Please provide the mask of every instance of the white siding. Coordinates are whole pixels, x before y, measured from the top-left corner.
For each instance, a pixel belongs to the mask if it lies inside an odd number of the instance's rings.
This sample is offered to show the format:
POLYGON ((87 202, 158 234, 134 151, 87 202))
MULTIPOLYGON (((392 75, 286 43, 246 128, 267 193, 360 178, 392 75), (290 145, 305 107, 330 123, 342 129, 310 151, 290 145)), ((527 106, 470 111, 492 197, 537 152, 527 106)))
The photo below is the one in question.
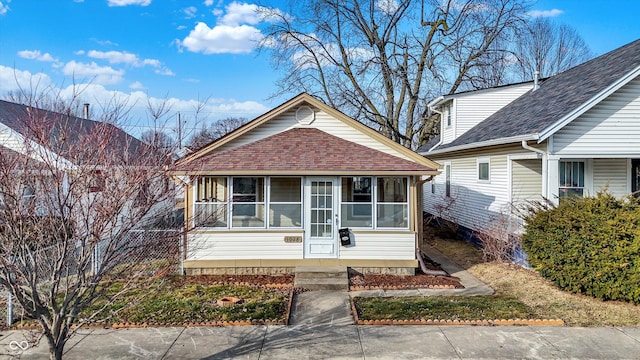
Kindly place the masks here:
POLYGON ((231 233, 222 231, 210 232, 201 232, 193 231, 188 236, 189 243, 187 253, 187 260, 224 260, 247 259, 303 259, 303 243, 284 243, 284 236, 303 236, 302 232, 294 232, 290 233, 280 232, 275 233, 263 232, 256 233, 248 232, 235 232, 231 233))
POLYGON ((512 203, 516 204, 523 201, 530 200, 542 200, 542 159, 528 159, 526 160, 512 160, 512 203))
POLYGON ((638 77, 564 127, 553 135, 553 152, 558 155, 587 155, 640 157, 640 77, 638 77))
POLYGON ((354 242, 355 246, 349 247, 339 247, 339 259, 368 259, 391 260, 415 260, 416 237, 415 233, 389 233, 385 232, 381 233, 362 233, 358 234, 356 230, 354 234, 354 242))
POLYGON ((608 186, 608 191, 615 196, 621 197, 629 193, 627 182, 629 171, 627 167, 627 159, 593 159, 593 184, 594 194, 608 186))
POLYGON ((488 117, 532 88, 532 84, 526 83, 515 85, 463 93, 455 96, 453 110, 452 126, 448 128, 443 127, 443 143, 448 143, 454 140, 488 117))
POLYGON ((331 116, 327 113, 315 109, 316 118, 310 125, 301 125, 296 120, 295 114, 296 108, 270 120, 249 132, 237 138, 219 149, 220 150, 238 147, 296 127, 316 128, 337 137, 407 160, 411 160, 402 153, 372 138, 367 134, 358 130, 342 121, 331 116))
POLYGON ((438 158, 433 160, 443 164, 447 161, 451 161, 451 197, 447 198, 445 194, 445 183, 443 173, 435 178, 436 185, 435 194, 431 193, 431 183, 426 183, 423 192, 423 198, 424 210, 434 215, 439 216, 473 230, 481 230, 491 223, 501 214, 509 214, 511 210, 509 200, 508 154, 531 154, 518 146, 511 149, 504 149, 491 152, 486 151, 454 158, 438 158), (476 160, 479 156, 483 158, 490 157, 490 182, 477 181, 476 160))
MULTIPOLYGON (((303 259, 303 243, 284 243, 284 236, 304 236, 301 232, 288 233, 280 232, 276 233, 262 232, 257 233, 245 232, 228 233, 220 231, 221 232, 193 232, 189 234, 189 248, 187 252, 187 260, 224 260, 247 259, 303 259)), ((354 239, 354 247, 339 247, 339 259, 368 259, 391 260, 415 260, 415 242, 416 236, 414 232, 385 233, 359 233, 355 232, 354 239)))

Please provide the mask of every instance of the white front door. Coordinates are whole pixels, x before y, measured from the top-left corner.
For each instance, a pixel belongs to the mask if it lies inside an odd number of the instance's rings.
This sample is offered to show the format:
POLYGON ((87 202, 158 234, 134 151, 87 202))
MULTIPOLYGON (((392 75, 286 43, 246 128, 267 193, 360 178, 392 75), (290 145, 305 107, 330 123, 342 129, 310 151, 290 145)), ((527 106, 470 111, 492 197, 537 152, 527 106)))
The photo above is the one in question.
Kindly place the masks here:
POLYGON ((305 258, 336 258, 338 254, 337 237, 337 207, 338 193, 337 178, 333 177, 314 178, 306 179, 305 200, 305 258))

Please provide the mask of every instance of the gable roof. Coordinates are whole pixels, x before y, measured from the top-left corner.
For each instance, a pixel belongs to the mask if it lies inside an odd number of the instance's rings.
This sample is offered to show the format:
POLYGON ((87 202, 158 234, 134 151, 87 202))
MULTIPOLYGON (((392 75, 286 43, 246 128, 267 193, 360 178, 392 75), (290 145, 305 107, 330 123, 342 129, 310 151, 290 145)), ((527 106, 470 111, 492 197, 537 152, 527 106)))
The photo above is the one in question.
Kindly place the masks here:
POLYGON ((492 115, 450 143, 438 146, 433 153, 459 150, 487 145, 495 145, 524 140, 536 140, 540 142, 589 109, 640 74, 640 39, 628 44, 545 80, 537 90, 527 92, 492 115))
POLYGON ((225 174, 242 172, 247 174, 276 173, 315 173, 322 174, 339 173, 352 174, 364 172, 371 173, 394 173, 402 174, 431 172, 435 169, 410 161, 406 160, 351 142, 342 139, 315 128, 293 128, 245 145, 215 153, 210 153, 189 162, 177 166, 176 170, 181 171, 215 173, 225 174))
MULTIPOLYGON (((117 155, 125 155, 129 158, 133 158, 145 146, 141 141, 115 126, 111 124, 59 113, 16 103, 0 100, 0 122, 25 138, 36 142, 56 154, 63 157, 69 157, 74 145, 78 144, 87 136, 93 133, 102 134, 107 134, 109 138, 105 150, 117 155), (48 138, 42 138, 48 133, 48 138)), ((96 163, 101 159, 94 159, 96 163)))
POLYGON ((345 173, 356 174, 360 171, 397 173, 436 174, 440 165, 385 137, 376 131, 358 122, 306 93, 302 93, 232 132, 178 161, 174 168, 174 172, 183 173, 210 173, 214 171, 227 171, 253 173, 281 173, 295 171, 309 173, 345 173), (336 119, 363 133, 408 158, 407 160, 345 140, 314 128, 293 128, 257 141, 234 148, 219 151, 218 149, 276 117, 301 105, 310 105, 330 115, 336 119), (224 157, 227 163, 216 160, 224 157))

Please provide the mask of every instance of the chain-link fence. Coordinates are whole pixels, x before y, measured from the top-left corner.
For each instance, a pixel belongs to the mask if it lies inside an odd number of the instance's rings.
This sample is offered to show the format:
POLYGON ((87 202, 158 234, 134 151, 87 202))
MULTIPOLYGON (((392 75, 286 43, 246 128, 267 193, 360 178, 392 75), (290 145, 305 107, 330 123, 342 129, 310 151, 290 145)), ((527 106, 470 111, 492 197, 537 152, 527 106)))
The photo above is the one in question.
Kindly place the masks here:
MULTIPOLYGON (((117 241, 110 239, 101 240, 89 255, 91 261, 87 262, 79 261, 81 249, 76 246, 63 247, 59 246, 52 246, 35 251, 33 258, 38 259, 30 264, 35 269, 38 281, 44 282, 49 281, 52 271, 59 270, 56 264, 62 257, 61 251, 65 251, 63 277, 72 277, 82 273, 96 274, 98 272, 115 276, 134 276, 139 277, 162 276, 172 274, 183 274, 183 229, 148 229, 146 230, 133 230, 117 241)), ((8 289, 0 288, 0 323, 9 325, 16 321, 23 319, 27 316, 12 299, 8 289)))

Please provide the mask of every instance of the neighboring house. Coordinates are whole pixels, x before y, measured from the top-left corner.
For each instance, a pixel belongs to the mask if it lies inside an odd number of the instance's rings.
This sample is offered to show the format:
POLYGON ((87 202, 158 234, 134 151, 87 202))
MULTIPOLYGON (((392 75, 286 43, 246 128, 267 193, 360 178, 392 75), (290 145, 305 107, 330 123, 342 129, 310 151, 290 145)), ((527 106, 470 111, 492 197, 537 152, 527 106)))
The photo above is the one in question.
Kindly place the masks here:
POLYGON ((420 148, 418 152, 443 165, 445 170, 430 183, 425 184, 423 200, 425 211, 449 220, 474 231, 486 231, 493 227, 509 225, 511 233, 522 230, 513 213, 513 207, 527 201, 547 199, 557 204, 565 195, 589 196, 605 188, 614 195, 621 196, 640 190, 640 39, 576 67, 535 84, 520 84, 441 97, 430 104, 433 110, 442 114, 441 139, 437 144, 432 143, 420 148))
POLYGON ((331 265, 353 267, 367 271, 413 273, 418 264, 415 253, 421 231, 422 217, 420 195, 423 181, 438 173, 439 165, 402 146, 307 94, 303 93, 177 162, 172 174, 186 177, 186 226, 191 229, 188 234, 185 267, 187 273, 240 272, 291 272, 297 265, 331 265), (340 239, 341 228, 345 244, 340 239))
MULTIPOLYGON (((105 185, 105 159, 101 156, 108 155, 113 162, 115 158, 119 164, 136 165, 142 154, 146 155, 151 152, 142 142, 114 125, 107 123, 55 112, 21 104, 0 100, 0 164, 3 168, 22 172, 28 176, 17 177, 22 183, 16 184, 17 189, 0 189, 0 194, 21 194, 24 203, 29 204, 24 210, 37 215, 51 215, 60 216, 60 206, 53 209, 46 205, 58 191, 69 188, 64 183, 70 174, 76 173, 91 174, 83 195, 89 201, 90 197, 103 191, 105 185), (63 175, 54 180, 64 182, 52 184, 54 175, 58 170, 63 175), (79 166, 84 167, 80 172, 79 166)), ((130 207, 136 207, 140 200, 138 195, 132 195, 130 207)), ((170 204, 158 204, 157 209, 165 209, 170 204)), ((143 194, 144 190, 131 193, 143 194)), ((88 105, 85 105, 85 113, 88 113, 88 105)), ((140 184, 142 190, 147 184, 140 184)))

